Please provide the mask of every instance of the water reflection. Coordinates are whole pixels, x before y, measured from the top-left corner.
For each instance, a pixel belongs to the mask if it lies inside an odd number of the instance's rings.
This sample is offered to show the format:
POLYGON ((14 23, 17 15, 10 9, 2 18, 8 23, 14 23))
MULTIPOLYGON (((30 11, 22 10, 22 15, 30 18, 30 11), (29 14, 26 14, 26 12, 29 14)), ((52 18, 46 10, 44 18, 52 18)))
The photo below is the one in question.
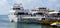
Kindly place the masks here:
MULTIPOLYGON (((57 28, 57 27, 52 27, 48 25, 34 24, 31 23, 31 24, 27 24, 27 23, 12 23, 9 21, 8 17, 3 15, 4 16, 0 15, 0 28, 57 28)), ((60 28, 58 27, 58 28, 60 28)))
POLYGON ((33 24, 23 23, 17 23, 17 28, 40 28, 42 27, 37 24, 33 24))
POLYGON ((48 25, 44 25, 38 24, 34 24, 22 23, 11 23, 11 28, 59 28, 57 27, 52 27, 48 25))
POLYGON ((17 23, 10 23, 10 28, 17 28, 17 23))

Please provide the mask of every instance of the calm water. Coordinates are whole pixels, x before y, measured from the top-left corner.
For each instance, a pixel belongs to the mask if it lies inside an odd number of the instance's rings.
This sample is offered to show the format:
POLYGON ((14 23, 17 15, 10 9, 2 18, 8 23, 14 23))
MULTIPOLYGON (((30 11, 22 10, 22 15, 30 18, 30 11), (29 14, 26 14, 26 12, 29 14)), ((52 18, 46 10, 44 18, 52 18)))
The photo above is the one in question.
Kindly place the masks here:
POLYGON ((20 23, 13 23, 9 22, 8 16, 6 15, 0 15, 0 28, 55 28, 57 27, 52 27, 48 25, 44 25, 38 24, 32 24, 20 23))

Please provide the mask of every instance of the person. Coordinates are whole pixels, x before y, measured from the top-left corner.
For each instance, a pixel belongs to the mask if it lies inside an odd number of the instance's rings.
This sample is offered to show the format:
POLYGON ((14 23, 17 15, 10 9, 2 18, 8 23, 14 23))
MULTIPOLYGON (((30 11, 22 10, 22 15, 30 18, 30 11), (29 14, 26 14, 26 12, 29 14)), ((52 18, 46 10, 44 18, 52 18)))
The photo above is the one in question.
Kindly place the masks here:
POLYGON ((36 16, 36 13, 32 14, 35 16, 36 16))

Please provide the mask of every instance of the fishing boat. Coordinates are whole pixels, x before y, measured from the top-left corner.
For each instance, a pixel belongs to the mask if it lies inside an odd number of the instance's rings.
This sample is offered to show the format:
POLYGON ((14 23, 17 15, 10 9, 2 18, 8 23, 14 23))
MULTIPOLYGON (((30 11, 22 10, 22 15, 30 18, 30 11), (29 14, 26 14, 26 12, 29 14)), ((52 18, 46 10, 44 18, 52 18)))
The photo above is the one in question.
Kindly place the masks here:
POLYGON ((8 16, 9 16, 10 23, 11 22, 38 22, 43 19, 45 19, 45 15, 44 17, 45 14, 45 11, 43 10, 46 10, 46 8, 39 8, 39 10, 30 10, 24 9, 21 3, 15 3, 11 9, 8 16), (42 9, 43 11, 41 11, 42 9))
POLYGON ((52 15, 51 18, 53 21, 51 22, 54 22, 49 25, 54 26, 60 26, 60 12, 56 11, 58 12, 52 12, 51 15, 52 15))

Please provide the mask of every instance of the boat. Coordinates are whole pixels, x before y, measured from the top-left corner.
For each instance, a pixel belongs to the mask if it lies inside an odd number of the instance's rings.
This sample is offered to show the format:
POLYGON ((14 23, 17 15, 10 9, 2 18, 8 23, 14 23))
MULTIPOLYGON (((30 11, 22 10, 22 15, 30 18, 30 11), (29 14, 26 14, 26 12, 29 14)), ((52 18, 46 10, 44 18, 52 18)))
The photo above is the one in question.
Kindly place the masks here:
POLYGON ((60 25, 57 24, 60 24, 60 12, 56 11, 50 11, 48 14, 47 20, 43 20, 41 21, 45 24, 48 24, 52 26, 60 26, 60 25))
POLYGON ((60 12, 57 11, 57 12, 55 11, 55 12, 50 12, 50 15, 53 15, 51 16, 51 19, 53 19, 51 20, 53 22, 50 25, 52 26, 60 26, 60 12), (53 21, 52 20, 53 20, 53 21))
POLYGON ((39 9, 41 9, 40 11, 39 10, 38 11, 36 10, 30 10, 24 9, 21 3, 15 3, 11 9, 8 16, 11 23, 12 22, 38 22, 43 19, 45 19, 45 18, 44 14, 45 11, 44 10, 47 8, 40 8, 39 9), (43 9, 44 13, 41 10, 42 10, 43 9))
POLYGON ((53 22, 53 23, 49 25, 54 26, 58 26, 56 27, 60 26, 60 22, 53 22))

